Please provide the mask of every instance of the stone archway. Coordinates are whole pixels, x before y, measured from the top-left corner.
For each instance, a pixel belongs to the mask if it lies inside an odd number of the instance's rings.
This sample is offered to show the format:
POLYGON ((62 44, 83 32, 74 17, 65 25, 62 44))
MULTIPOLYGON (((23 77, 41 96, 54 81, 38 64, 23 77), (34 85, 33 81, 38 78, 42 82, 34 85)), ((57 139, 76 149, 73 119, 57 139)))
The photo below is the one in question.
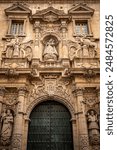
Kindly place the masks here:
POLYGON ((36 150, 40 149, 41 150, 64 150, 73 150, 73 141, 72 132, 71 115, 68 109, 62 104, 54 100, 47 100, 49 101, 45 101, 35 106, 30 115, 30 118, 31 122, 29 125, 28 135, 28 139, 27 141, 28 143, 27 150, 32 150, 32 149, 36 150))

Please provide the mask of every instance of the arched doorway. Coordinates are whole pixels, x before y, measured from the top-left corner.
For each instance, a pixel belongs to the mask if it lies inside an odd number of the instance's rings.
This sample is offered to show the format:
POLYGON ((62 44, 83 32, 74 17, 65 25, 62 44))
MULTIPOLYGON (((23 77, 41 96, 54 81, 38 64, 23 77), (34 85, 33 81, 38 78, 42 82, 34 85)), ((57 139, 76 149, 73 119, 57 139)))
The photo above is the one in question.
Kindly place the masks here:
POLYGON ((72 128, 71 122, 71 120, 70 122, 71 117, 70 113, 67 108, 63 105, 55 101, 45 101, 47 102, 43 102, 35 107, 32 112, 30 116, 31 121, 29 125, 28 136, 27 150, 73 150, 72 128))

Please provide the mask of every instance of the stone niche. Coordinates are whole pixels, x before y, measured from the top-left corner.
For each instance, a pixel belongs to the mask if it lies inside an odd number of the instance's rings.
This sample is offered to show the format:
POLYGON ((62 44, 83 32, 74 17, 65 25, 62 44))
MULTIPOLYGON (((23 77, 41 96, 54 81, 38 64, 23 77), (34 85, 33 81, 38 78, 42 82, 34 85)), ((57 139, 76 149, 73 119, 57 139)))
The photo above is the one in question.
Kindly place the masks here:
POLYGON ((59 54, 58 50, 59 48, 58 49, 59 46, 59 42, 57 38, 57 37, 50 35, 48 36, 46 36, 43 40, 43 60, 46 61, 57 61, 59 56, 59 54))

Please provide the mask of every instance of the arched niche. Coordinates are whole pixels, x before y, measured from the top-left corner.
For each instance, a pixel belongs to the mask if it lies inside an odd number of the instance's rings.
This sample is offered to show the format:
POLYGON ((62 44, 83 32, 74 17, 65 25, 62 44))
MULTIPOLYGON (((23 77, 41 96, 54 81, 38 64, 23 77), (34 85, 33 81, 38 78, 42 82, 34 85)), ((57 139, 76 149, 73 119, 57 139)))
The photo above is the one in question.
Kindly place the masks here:
POLYGON ((43 47, 42 58, 44 61, 57 61, 59 57, 59 40, 57 36, 53 34, 49 34, 48 36, 48 34, 44 36, 42 40, 43 47))

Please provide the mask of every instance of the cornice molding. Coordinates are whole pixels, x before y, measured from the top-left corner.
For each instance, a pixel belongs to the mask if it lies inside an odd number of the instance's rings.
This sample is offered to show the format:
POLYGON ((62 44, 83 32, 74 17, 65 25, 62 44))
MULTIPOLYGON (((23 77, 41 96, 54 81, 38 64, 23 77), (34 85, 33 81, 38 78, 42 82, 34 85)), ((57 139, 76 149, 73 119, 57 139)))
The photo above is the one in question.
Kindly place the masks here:
MULTIPOLYGON (((58 3, 62 4, 66 2, 67 3, 74 4, 79 2, 80 3, 84 2, 87 3, 100 3, 100 0, 78 0, 80 1, 76 0, 54 0, 53 3, 58 3)), ((47 0, 18 0, 18 2, 31 3, 39 3, 44 4, 42 3, 47 3, 47 0)), ((17 2, 17 0, 0 0, 0 3, 12 3, 17 2)))

